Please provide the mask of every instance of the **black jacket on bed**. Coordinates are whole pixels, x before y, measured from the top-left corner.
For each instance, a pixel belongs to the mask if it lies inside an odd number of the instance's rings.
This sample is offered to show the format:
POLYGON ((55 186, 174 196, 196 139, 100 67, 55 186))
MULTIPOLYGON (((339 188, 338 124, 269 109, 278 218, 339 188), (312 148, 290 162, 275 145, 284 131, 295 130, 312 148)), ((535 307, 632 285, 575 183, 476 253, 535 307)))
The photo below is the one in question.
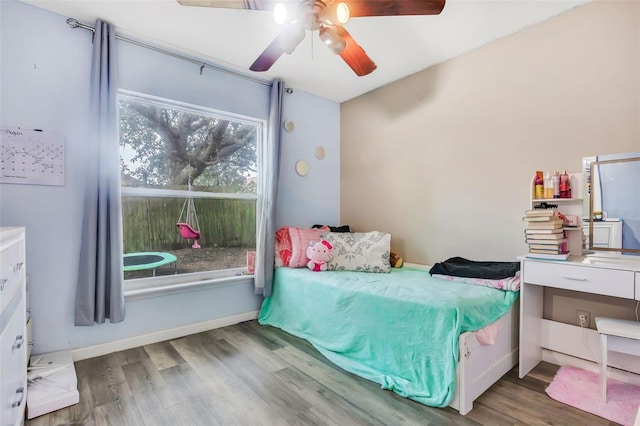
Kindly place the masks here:
POLYGON ((447 261, 437 263, 428 271, 432 275, 436 274, 472 278, 494 279, 497 280, 515 276, 516 272, 520 270, 520 262, 473 261, 459 257, 454 257, 446 260, 447 261))

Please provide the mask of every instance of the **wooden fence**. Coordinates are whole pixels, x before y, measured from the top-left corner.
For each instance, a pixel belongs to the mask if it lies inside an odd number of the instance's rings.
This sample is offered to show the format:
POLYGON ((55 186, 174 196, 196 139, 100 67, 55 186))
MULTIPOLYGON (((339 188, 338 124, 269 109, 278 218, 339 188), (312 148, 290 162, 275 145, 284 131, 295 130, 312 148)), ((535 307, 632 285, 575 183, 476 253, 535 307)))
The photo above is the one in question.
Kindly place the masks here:
MULTIPOLYGON (((123 224, 124 252, 160 251, 173 250, 189 247, 191 242, 182 238, 176 226, 185 199, 134 197, 123 197, 122 211, 123 215, 123 224)), ((200 245, 208 247, 243 247, 250 248, 256 246, 256 209, 254 200, 217 199, 194 199, 201 234, 200 245)))

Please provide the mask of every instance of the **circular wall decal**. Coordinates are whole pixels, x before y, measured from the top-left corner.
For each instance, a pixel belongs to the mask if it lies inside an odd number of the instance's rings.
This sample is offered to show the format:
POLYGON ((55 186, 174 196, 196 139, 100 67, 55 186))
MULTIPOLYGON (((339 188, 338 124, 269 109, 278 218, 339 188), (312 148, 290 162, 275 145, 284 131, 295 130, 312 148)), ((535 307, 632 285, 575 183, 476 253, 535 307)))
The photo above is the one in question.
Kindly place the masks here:
POLYGON ((295 167, 296 173, 300 176, 304 177, 305 176, 309 173, 309 167, 306 161, 302 160, 300 160, 296 162, 295 167))
POLYGON ((294 130, 295 126, 293 121, 288 120, 286 121, 285 121, 283 125, 284 129, 288 132, 290 132, 294 130))
POLYGON ((324 159, 326 155, 325 148, 322 146, 317 146, 315 150, 315 157, 320 160, 322 160, 324 159))

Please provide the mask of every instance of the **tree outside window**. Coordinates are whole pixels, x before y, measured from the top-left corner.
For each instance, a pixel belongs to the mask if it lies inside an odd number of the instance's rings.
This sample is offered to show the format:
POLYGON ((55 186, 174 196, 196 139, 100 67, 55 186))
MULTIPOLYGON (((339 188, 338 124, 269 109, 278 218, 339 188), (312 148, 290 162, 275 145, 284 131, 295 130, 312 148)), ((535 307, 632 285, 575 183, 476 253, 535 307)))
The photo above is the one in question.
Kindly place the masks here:
POLYGON ((256 228, 257 148, 262 136, 262 121, 223 113, 206 108, 146 96, 121 93, 119 101, 123 230, 125 261, 125 279, 147 277, 154 274, 193 273, 246 267, 246 252, 256 250, 256 228), (167 253, 176 256, 175 264, 169 256, 166 263, 156 268, 146 259, 132 253, 167 253), (183 238, 176 225, 178 221, 187 223, 200 234, 198 241, 201 248, 193 248, 194 238, 183 238), (186 212, 191 209, 194 215, 187 216, 186 212))

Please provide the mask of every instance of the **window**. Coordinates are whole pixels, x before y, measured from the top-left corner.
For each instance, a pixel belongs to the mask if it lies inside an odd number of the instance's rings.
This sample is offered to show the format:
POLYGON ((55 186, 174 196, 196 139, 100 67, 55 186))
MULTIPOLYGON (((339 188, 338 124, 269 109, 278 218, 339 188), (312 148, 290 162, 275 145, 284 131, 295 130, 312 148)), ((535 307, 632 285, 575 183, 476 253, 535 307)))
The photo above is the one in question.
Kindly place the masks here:
POLYGON ((248 252, 256 249, 257 151, 263 135, 264 121, 225 113, 206 108, 123 91, 119 94, 120 156, 125 277, 128 282, 161 283, 196 281, 216 277, 237 275, 245 271, 248 252))

